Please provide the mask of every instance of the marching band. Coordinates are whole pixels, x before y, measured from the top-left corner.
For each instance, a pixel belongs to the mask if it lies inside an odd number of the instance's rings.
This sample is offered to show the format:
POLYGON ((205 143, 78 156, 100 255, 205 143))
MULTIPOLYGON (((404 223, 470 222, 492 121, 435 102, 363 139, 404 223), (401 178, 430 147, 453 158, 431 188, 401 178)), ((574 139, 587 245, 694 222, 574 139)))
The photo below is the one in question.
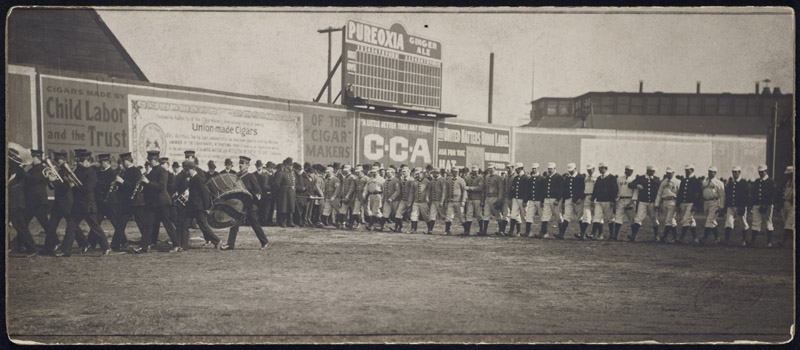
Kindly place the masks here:
POLYGON ((111 154, 97 154, 97 165, 92 165, 92 153, 79 148, 74 151, 76 164, 70 166, 66 152, 54 152, 52 158, 43 158, 43 152, 9 144, 10 169, 7 180, 9 219, 17 234, 10 244, 12 251, 68 257, 76 240, 82 254, 99 244, 102 254, 145 253, 156 248, 161 225, 167 232, 171 253, 189 250, 190 228, 196 223, 205 241, 220 250, 233 250, 240 225, 251 226, 264 251, 270 244, 262 226, 333 228, 355 230, 363 224, 366 231, 384 232, 387 221, 394 224, 387 232, 416 234, 420 219, 425 223, 424 234, 433 234, 437 219, 445 223, 444 235, 452 235, 452 223, 457 220, 464 229, 458 236, 470 236, 473 220, 478 222, 477 236, 488 236, 490 220, 497 223, 496 236, 563 239, 571 221, 579 224, 576 240, 619 240, 620 229, 627 221, 632 231, 626 240, 634 242, 646 220, 652 227, 653 241, 702 244, 713 234, 715 243, 720 243, 717 216, 724 218, 724 242, 729 244, 737 220, 742 222, 741 246, 752 246, 763 227, 767 233, 767 247, 772 247, 774 228, 772 217, 777 208, 785 221, 782 245, 794 236, 794 194, 793 166, 785 168, 789 178, 778 190, 765 165, 758 166, 758 178, 749 182, 741 177, 741 166, 732 167, 730 178, 721 181, 714 166, 708 168, 707 177, 695 175, 695 165, 685 165, 683 175, 675 175, 675 168, 667 167, 662 179, 656 176, 657 167, 650 165, 641 176, 629 165, 621 175, 608 174, 608 164, 587 165, 585 173, 579 172, 574 162, 567 165, 565 173, 558 173, 556 163, 550 162, 542 173, 535 162, 527 173, 521 163, 509 164, 504 168, 470 169, 454 167, 448 171, 430 166, 425 170, 404 165, 384 167, 380 163, 355 165, 295 163, 290 157, 279 164, 257 160, 251 173, 251 157, 239 156, 239 172, 234 171, 232 159, 225 159, 225 170, 216 173, 214 161, 208 161, 208 172, 201 170, 195 152, 187 149, 183 163, 171 163, 156 151, 147 151, 147 163, 135 166, 131 153, 120 154, 117 169, 111 167, 111 154), (211 178, 232 173, 252 201, 231 222, 227 243, 223 243, 208 223, 216 203, 210 190, 211 178), (28 225, 35 217, 45 230, 44 247, 37 249, 28 225), (141 235, 138 246, 131 247, 125 230, 132 216, 141 235), (702 211, 706 218, 702 237, 696 231, 695 214, 702 211), (114 229, 110 244, 100 223, 107 218, 114 229), (59 242, 57 230, 62 220, 67 221, 63 240, 59 242), (53 205, 48 204, 46 186, 54 191, 53 205), (541 226, 538 234, 531 231, 537 215, 541 226), (558 232, 547 232, 551 221, 557 222, 558 232), (79 227, 84 220, 89 228, 88 237, 79 227), (692 241, 684 242, 687 231, 692 233, 692 241), (404 231, 404 222, 410 222, 410 231, 404 231), (604 225, 608 226, 608 239, 604 235, 604 225))

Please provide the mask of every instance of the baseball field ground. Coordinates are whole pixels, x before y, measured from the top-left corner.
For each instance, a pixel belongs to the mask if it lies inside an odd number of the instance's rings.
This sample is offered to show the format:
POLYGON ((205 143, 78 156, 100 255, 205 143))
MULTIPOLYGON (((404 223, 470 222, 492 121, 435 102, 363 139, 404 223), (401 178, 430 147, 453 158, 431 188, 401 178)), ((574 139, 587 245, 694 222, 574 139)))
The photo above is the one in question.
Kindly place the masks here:
MULTIPOLYGON (((571 235, 579 229, 572 224, 565 240, 493 237, 454 237, 324 229, 297 229, 264 228, 273 245, 263 252, 251 230, 242 228, 235 251, 219 251, 204 246, 199 230, 192 230, 192 251, 178 253, 156 252, 100 257, 99 250, 64 258, 7 254, 6 294, 7 330, 12 340, 48 343, 319 343, 444 342, 493 343, 726 342, 742 341, 783 342, 792 340, 795 304, 793 248, 767 248, 763 233, 754 248, 720 245, 696 246, 649 242, 653 236, 648 226, 643 227, 636 242, 576 241, 571 235)), ((44 240, 36 223, 30 225, 38 245, 44 240)), ((132 221, 128 229, 129 240, 140 239, 132 221)), ((741 236, 737 228, 732 241, 738 243, 741 236)), ((228 230, 216 230, 224 241, 228 230)), ((630 229, 626 224, 621 235, 626 238, 630 229)), ((113 232, 107 222, 103 225, 109 235, 113 232)), ((444 231, 440 222, 434 231, 444 231)))

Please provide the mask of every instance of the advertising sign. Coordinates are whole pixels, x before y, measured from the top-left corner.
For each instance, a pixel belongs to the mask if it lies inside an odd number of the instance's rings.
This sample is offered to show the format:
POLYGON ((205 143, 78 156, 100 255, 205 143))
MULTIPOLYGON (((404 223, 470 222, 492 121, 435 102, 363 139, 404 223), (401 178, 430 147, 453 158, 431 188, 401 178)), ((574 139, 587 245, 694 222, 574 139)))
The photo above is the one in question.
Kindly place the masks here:
POLYGON ((424 167, 433 162, 434 123, 430 121, 395 118, 371 113, 359 113, 358 123, 359 131, 359 147, 360 151, 357 158, 357 163, 368 163, 381 162, 384 166, 406 164, 412 167, 424 167))
POLYGON ((314 164, 328 165, 337 162, 344 164, 349 164, 353 162, 355 154, 355 113, 342 109, 303 105, 292 105, 291 110, 303 113, 303 126, 305 161, 314 164))
POLYGON ((146 152, 150 150, 159 150, 161 155, 174 159, 183 159, 185 150, 194 150, 208 159, 236 158, 242 154, 251 158, 282 159, 290 156, 299 162, 303 161, 302 113, 182 100, 129 95, 131 142, 131 149, 136 162, 141 162, 146 159, 146 152))
POLYGON ((42 122, 41 136, 43 143, 43 148, 46 152, 59 151, 70 152, 76 148, 83 148, 96 153, 119 153, 127 151, 129 143, 127 127, 128 121, 127 98, 126 91, 110 84, 99 84, 95 82, 61 79, 52 76, 40 75, 40 107, 42 122))
POLYGON ((458 166, 470 168, 475 167, 482 169, 499 165, 504 165, 511 161, 510 129, 497 128, 447 123, 439 123, 437 135, 438 153, 438 167, 448 169, 454 166, 458 166))
POLYGON ((401 24, 395 24, 387 28, 348 19, 345 29, 343 72, 343 91, 349 86, 354 96, 368 100, 369 104, 435 111, 439 111, 441 107, 442 68, 441 53, 441 44, 436 41, 409 34, 401 24))

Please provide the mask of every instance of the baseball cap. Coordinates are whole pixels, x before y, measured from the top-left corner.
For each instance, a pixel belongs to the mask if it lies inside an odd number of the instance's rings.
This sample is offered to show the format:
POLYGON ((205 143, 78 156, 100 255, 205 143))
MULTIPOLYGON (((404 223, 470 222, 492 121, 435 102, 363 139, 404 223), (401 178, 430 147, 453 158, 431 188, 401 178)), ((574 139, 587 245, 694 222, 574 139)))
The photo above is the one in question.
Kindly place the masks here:
POLYGON ((552 162, 549 162, 547 166, 548 169, 555 169, 556 167, 556 163, 552 162))
POLYGON ((537 168, 537 169, 539 168, 539 164, 537 163, 532 163, 531 166, 531 168, 537 168))
POLYGON ((768 169, 767 165, 759 165, 757 170, 760 171, 767 171, 768 169))
POLYGON ((628 170, 634 170, 634 167, 631 165, 625 165, 625 169, 628 170))
POLYGON ((690 170, 688 169, 694 170, 695 168, 696 167, 692 164, 688 164, 685 166, 685 170, 690 170))
POLYGON ((712 166, 708 168, 708 172, 709 171, 717 172, 718 171, 717 167, 713 166, 712 166))
POLYGON ((738 166, 733 166, 732 171, 742 171, 742 170, 741 166, 736 165, 738 166))
POLYGON ((667 168, 666 166, 665 172, 668 173, 674 173, 674 169, 672 167, 668 166, 667 168))
POLYGON ((647 165, 646 170, 652 170, 654 171, 658 169, 653 165, 647 165))
POLYGON ((576 164, 574 163, 568 163, 567 166, 567 170, 570 171, 575 170, 576 168, 576 164))
POLYGON ((593 169, 596 167, 592 164, 590 163, 586 165, 586 169, 588 170, 589 169, 593 169))
POLYGON ((519 162, 517 163, 515 163, 515 168, 524 168, 524 167, 523 163, 519 162))

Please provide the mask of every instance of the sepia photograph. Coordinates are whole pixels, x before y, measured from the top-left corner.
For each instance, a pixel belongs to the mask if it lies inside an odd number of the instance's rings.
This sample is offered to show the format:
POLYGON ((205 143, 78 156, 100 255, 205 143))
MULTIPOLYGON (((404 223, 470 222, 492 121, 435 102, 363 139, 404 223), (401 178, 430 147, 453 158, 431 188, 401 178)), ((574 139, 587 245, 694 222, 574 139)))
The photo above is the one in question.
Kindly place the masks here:
POLYGON ((785 344, 795 339, 795 120, 796 52, 795 11, 786 7, 96 7, 16 6, 7 10, 5 33, 5 327, 8 345, 405 344, 785 344))

